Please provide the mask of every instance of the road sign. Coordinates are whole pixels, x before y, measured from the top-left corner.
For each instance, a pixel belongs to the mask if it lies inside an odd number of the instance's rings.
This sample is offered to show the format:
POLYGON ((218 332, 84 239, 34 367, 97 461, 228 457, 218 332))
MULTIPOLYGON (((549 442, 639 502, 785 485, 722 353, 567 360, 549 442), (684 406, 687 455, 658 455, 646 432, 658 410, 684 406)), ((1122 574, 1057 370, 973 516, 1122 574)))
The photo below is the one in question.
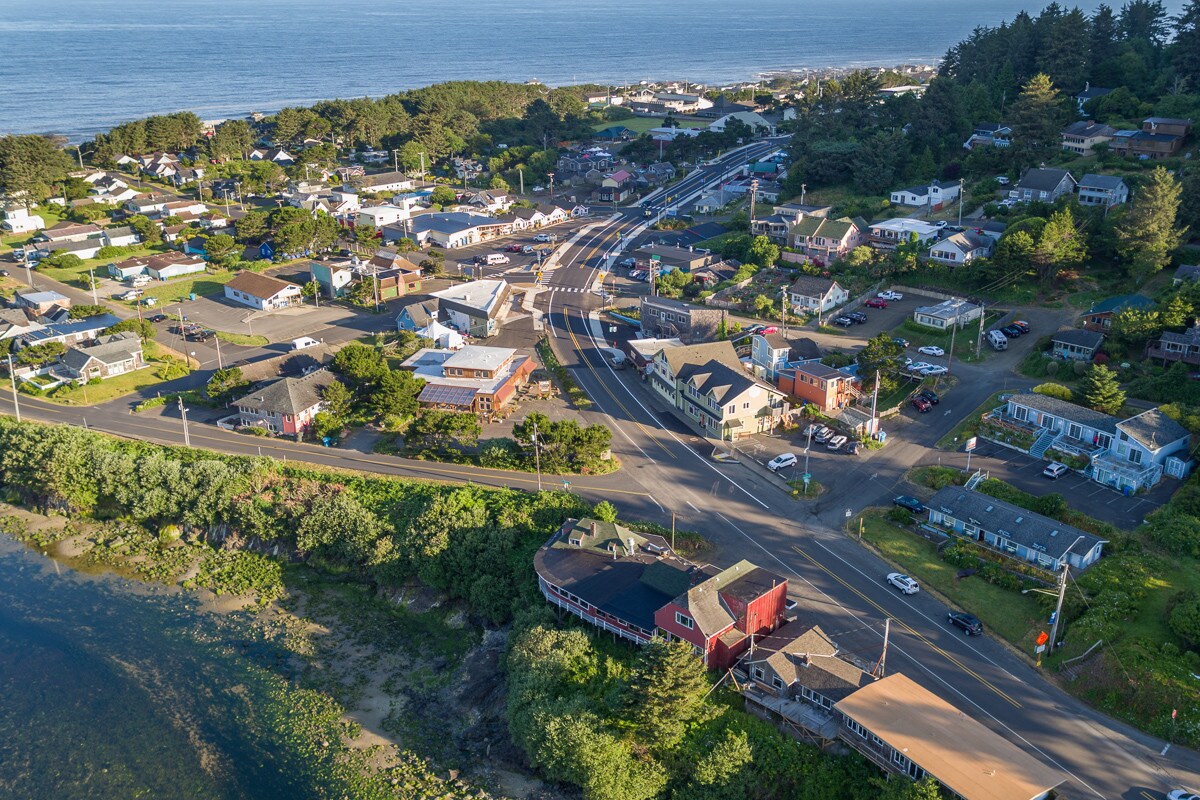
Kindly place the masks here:
POLYGON ((650 260, 654 262, 660 262, 661 260, 661 256, 657 254, 653 254, 652 256, 651 254, 650 260))
POLYGON ((977 437, 973 436, 967 440, 964 448, 966 452, 971 452, 976 449, 977 445, 977 437))
POLYGON ((1040 632, 1036 639, 1036 644, 1039 646, 1043 646, 1047 643, 1049 639, 1049 635, 1045 631, 1040 632))
POLYGON ((1040 644, 1035 649, 1035 654, 1039 654, 1043 653, 1046 649, 1046 644, 1040 644))

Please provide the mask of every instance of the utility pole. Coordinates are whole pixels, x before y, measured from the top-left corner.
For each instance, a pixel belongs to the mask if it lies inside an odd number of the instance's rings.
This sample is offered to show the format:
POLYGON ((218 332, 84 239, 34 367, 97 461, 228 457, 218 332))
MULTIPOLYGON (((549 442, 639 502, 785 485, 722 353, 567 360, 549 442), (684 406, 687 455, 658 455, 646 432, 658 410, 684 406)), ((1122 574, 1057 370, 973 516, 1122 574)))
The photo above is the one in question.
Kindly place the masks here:
POLYGON ((533 442, 535 450, 535 460, 537 475, 539 492, 542 491, 542 478, 540 468, 540 447, 538 429, 536 421, 533 421, 533 442))
POLYGON ((94 268, 89 265, 89 270, 90 286, 92 291, 93 303, 99 306, 97 294, 97 283, 94 274, 94 268))
POLYGON ((1066 588, 1069 576, 1069 565, 1064 559, 1063 568, 1060 578, 1060 583, 1053 623, 1052 623, 1050 639, 1048 643, 1050 652, 1053 652, 1057 644, 1057 636, 1061 618, 1062 607, 1064 601, 1066 588))
POLYGON ((947 373, 948 375, 952 367, 953 355, 956 332, 958 327, 957 320, 957 315, 953 324, 952 323, 950 350, 947 353, 948 362, 947 360, 947 373))
POLYGON ((15 416, 18 423, 22 422, 19 406, 18 395, 12 356, 10 353, 7 358, 13 397, 15 416))
POLYGON ((749 219, 751 230, 753 229, 757 191, 759 183, 757 179, 753 179, 750 185, 750 208, 749 219))
POLYGON ((801 205, 804 205, 805 200, 806 188, 806 184, 802 183, 801 188, 801 205))
MULTIPOLYGON (((548 172, 549 186, 549 197, 552 202, 554 195, 554 182, 555 172, 548 172)), ((615 191, 614 196, 615 198, 615 191)))
POLYGON ((976 345, 976 356, 977 360, 980 358, 981 348, 984 330, 984 323, 986 316, 986 306, 981 304, 981 310, 979 330, 976 345))
POLYGON ((178 405, 183 423, 183 428, 184 442, 185 446, 190 448, 190 439, 187 418, 187 411, 185 406, 184 406, 182 397, 178 397, 178 405))
POLYGON ((872 399, 871 428, 870 434, 874 437, 878 434, 877 405, 877 401, 880 382, 880 372, 877 368, 876 375, 876 379, 872 399))
POLYGON ((218 369, 223 369, 223 364, 220 346, 220 338, 218 334, 214 334, 214 339, 216 350, 218 362, 218 369))
POLYGON ((963 201, 963 179, 960 177, 959 184, 958 223, 957 223, 960 228, 962 225, 963 201))
POLYGON ((519 169, 519 194, 524 196, 523 169, 519 169))
POLYGON ((890 617, 885 619, 885 632, 883 648, 881 655, 874 672, 874 677, 878 678, 883 677, 885 668, 886 658, 889 643, 890 633, 890 617))
POLYGON ((786 286, 781 289, 781 320, 783 327, 785 341, 788 336, 788 322, 787 318, 788 310, 788 290, 786 286))

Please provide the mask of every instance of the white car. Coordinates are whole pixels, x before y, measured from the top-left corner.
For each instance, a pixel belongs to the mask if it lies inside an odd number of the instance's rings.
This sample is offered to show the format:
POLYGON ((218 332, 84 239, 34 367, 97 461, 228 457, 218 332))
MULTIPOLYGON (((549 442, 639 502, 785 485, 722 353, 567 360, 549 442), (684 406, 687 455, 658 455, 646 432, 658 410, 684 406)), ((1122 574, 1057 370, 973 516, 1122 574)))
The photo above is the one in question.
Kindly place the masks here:
POLYGON ((540 233, 534 237, 534 241, 543 243, 550 242, 554 241, 554 236, 553 238, 550 234, 540 233))
POLYGON ((836 450, 846 443, 848 439, 845 435, 837 435, 829 440, 826 445, 827 449, 832 450, 836 450))
POLYGON ((317 346, 320 344, 317 340, 311 337, 300 337, 291 341, 293 351, 294 350, 300 350, 317 346))
POLYGON ((1186 789, 1177 789, 1168 793, 1167 800, 1200 800, 1200 794, 1194 793, 1186 789))
POLYGON ((997 185, 1005 186, 1010 184, 1010 179, 1005 176, 1000 176, 995 178, 997 185))
POLYGON ((936 356, 944 356, 944 350, 938 346, 926 345, 918 348, 918 352, 925 355, 936 356))
POLYGON ((923 376, 940 376, 948 373, 948 368, 941 365, 931 365, 920 371, 923 376))
POLYGON ((931 363, 920 361, 914 362, 907 365, 906 369, 911 372, 916 373, 920 373, 935 366, 931 363))
POLYGON ((902 293, 889 290, 880 293, 876 296, 886 301, 898 301, 903 300, 904 295, 902 293))
POLYGON ((886 578, 887 582, 903 593, 911 595, 919 592, 919 586, 917 581, 908 576, 901 573, 889 573, 886 578))
POLYGON ((1051 462, 1042 472, 1043 476, 1053 479, 1057 479, 1069 471, 1069 467, 1066 465, 1059 462, 1051 462))
POLYGON ((788 453, 777 456, 768 463, 767 468, 773 472, 777 472, 778 470, 793 466, 798 462, 798 457, 792 453, 788 453))

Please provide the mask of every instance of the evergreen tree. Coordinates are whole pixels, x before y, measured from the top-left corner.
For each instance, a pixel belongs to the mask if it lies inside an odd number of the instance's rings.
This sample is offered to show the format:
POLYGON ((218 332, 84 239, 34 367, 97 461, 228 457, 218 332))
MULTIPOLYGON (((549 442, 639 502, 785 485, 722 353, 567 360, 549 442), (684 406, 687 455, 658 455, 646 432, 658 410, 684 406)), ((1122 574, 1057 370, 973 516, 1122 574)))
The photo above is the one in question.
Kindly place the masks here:
POLYGON ((1124 38, 1136 44, 1143 43, 1155 48, 1160 47, 1166 40, 1169 33, 1168 17, 1161 0, 1130 0, 1122 7, 1119 18, 1119 28, 1124 38))
POLYGON ((1083 400, 1083 404, 1092 409, 1104 413, 1114 415, 1118 413, 1125 403, 1126 395, 1121 389, 1115 372, 1103 364, 1094 364, 1088 371, 1081 382, 1078 394, 1083 400))
POLYGON ((1031 159, 1039 158, 1059 148, 1062 128, 1070 116, 1059 92, 1048 75, 1039 72, 1025 84, 1009 115, 1015 147, 1031 159))
POLYGON ((1125 259, 1127 272, 1140 282, 1162 269, 1169 261, 1171 254, 1179 245, 1186 229, 1176 225, 1182 190, 1179 182, 1162 167, 1156 167, 1148 182, 1138 193, 1125 216, 1116 227, 1118 253, 1125 259))
POLYGON ((1063 14, 1054 2, 1038 18, 1037 25, 1042 38, 1038 56, 1038 70, 1050 76, 1054 84, 1072 93, 1082 90, 1088 77, 1090 33, 1088 20, 1077 7, 1063 14))
POLYGON ((1082 237, 1077 230, 1070 209, 1063 209, 1052 214, 1043 228, 1033 255, 1033 260, 1040 280, 1044 283, 1049 283, 1055 278, 1060 270, 1080 264, 1086 258, 1086 248, 1082 237))
POLYGON ((1100 4, 1097 8, 1090 21, 1090 59, 1093 71, 1097 65, 1115 57, 1118 39, 1118 26, 1116 17, 1111 7, 1105 4, 1100 4))
POLYGON ((1169 328, 1181 328, 1185 326, 1193 310, 1193 306, 1181 295, 1174 295, 1161 314, 1161 321, 1163 326, 1169 328))
POLYGON ((1172 61, 1179 76, 1187 81, 1187 89, 1194 93, 1200 91, 1200 0, 1191 0, 1175 20, 1175 36, 1172 61))
POLYGON ((340 423, 344 424, 350 413, 353 397, 350 391, 342 382, 334 380, 322 391, 322 398, 325 403, 325 410, 332 418, 340 423))
POLYGON ((688 725, 701 713, 704 699, 709 687, 702 662, 693 655, 691 644, 679 641, 671 642, 653 641, 642 648, 628 682, 625 697, 626 718, 637 728, 639 738, 657 750, 669 750, 681 741, 688 725))

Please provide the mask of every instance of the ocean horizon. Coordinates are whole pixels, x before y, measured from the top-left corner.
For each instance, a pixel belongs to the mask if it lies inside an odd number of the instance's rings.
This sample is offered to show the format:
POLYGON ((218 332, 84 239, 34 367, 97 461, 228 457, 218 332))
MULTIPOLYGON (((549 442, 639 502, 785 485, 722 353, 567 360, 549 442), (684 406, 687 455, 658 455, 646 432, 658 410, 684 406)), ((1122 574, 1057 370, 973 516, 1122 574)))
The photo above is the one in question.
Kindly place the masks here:
MULTIPOLYGON (((77 141, 120 123, 154 114, 191 110, 206 119, 236 117, 335 98, 373 97, 450 80, 540 81, 549 85, 677 80, 709 85, 754 79, 766 73, 837 67, 937 64, 948 49, 978 26, 995 26, 1025 8, 1036 14, 1039 6, 1020 0, 760 0, 735 10, 723 0, 691 0, 682 19, 679 4, 658 0, 364 0, 330 14, 330 3, 317 0, 60 0, 54 3, 0 0, 0 52, 0 133, 56 133, 77 141)), ((1182 0, 1166 4, 1175 13, 1182 0)))

